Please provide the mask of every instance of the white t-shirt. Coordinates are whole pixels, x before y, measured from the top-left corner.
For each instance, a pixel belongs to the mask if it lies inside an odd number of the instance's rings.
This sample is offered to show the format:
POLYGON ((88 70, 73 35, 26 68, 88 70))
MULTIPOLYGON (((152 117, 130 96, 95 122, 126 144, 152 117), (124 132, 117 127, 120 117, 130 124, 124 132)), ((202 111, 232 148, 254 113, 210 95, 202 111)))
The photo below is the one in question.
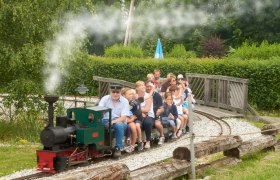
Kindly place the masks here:
MULTIPOLYGON (((153 101, 151 98, 151 106, 149 111, 148 112, 148 116, 154 118, 155 118, 155 115, 153 109, 153 101)), ((141 108, 143 108, 145 106, 146 102, 145 101, 141 103, 141 108)), ((144 97, 145 100, 148 96, 151 96, 149 94, 145 92, 144 97)))
POLYGON ((181 105, 177 106, 177 105, 181 100, 181 99, 174 96, 173 97, 173 101, 177 108, 178 114, 179 115, 183 115, 183 113, 182 102, 181 105))

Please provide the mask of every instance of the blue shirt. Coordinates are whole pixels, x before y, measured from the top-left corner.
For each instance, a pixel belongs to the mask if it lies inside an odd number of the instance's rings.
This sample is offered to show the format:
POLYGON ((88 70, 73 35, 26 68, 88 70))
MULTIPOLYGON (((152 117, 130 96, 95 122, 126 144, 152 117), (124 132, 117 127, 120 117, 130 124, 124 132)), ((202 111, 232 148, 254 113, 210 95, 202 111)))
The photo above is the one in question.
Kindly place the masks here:
MULTIPOLYGON (((107 96, 102 97, 99 103, 99 106, 110 108, 112 109, 111 118, 113 120, 122 116, 128 116, 130 115, 129 111, 129 104, 127 99, 121 96, 120 97, 119 101, 115 103, 114 104, 110 95, 105 95, 107 96)), ((106 119, 110 118, 109 117, 109 113, 105 113, 103 118, 106 119)))
POLYGON ((137 105, 135 105, 131 107, 130 112, 130 116, 135 115, 137 111, 137 105))
POLYGON ((163 106, 163 100, 160 94, 159 93, 154 91, 152 95, 153 99, 153 108, 155 115, 156 113, 156 112, 159 108, 163 106))
POLYGON ((163 106, 164 108, 164 112, 160 115, 163 117, 169 117, 170 112, 174 117, 174 119, 175 121, 178 117, 178 113, 177 108, 175 104, 173 104, 170 106, 168 106, 165 102, 163 106))

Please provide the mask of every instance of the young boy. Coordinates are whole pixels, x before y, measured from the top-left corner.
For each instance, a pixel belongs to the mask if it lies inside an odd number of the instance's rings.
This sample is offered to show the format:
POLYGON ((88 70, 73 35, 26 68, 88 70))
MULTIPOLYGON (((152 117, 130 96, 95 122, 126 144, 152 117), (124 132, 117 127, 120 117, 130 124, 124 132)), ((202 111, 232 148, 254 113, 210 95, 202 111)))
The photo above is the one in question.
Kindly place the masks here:
POLYGON ((177 138, 176 134, 177 130, 176 123, 175 125, 176 120, 178 117, 177 107, 174 105, 173 100, 172 94, 170 92, 166 92, 164 97, 165 99, 165 101, 163 105, 164 111, 161 115, 162 121, 168 121, 171 126, 173 129, 173 133, 172 138, 175 139, 177 138))

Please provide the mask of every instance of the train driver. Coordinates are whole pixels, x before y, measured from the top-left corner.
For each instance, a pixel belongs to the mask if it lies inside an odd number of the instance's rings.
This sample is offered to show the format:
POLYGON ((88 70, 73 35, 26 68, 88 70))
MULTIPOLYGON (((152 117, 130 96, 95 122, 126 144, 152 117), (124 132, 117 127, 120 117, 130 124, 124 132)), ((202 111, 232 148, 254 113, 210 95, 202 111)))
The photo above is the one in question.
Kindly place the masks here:
MULTIPOLYGON (((117 157, 121 156, 121 151, 123 150, 124 146, 123 144, 124 132, 127 127, 126 117, 129 116, 129 103, 127 99, 121 96, 121 86, 117 84, 110 84, 110 94, 105 96, 100 99, 99 106, 100 106, 113 109, 112 110, 111 116, 112 122, 111 120, 112 127, 116 132, 116 143, 114 156, 117 157)), ((109 119, 108 117, 109 113, 105 114, 103 118, 104 120, 109 119)))

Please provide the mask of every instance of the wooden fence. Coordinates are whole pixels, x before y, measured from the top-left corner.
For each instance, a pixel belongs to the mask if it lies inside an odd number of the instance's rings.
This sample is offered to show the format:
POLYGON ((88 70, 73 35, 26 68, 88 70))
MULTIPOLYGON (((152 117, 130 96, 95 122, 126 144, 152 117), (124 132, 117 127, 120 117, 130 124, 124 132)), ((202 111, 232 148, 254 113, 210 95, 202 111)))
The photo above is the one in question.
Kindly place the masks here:
POLYGON ((247 101, 248 95, 248 84, 249 80, 245 79, 231 77, 215 75, 193 74, 187 73, 186 76, 196 100, 198 104, 216 107, 225 109, 229 110, 233 110, 238 112, 245 113, 248 107, 247 101))
MULTIPOLYGON (((222 108, 227 110, 236 111, 240 113, 245 113, 249 106, 247 102, 248 94, 248 84, 249 80, 245 79, 230 77, 214 75, 197 74, 193 74, 187 73, 186 77, 190 85, 196 100, 198 104, 216 107, 218 108, 222 108)), ((103 97, 103 96, 108 94, 109 90, 109 84, 114 83, 122 85, 123 87, 127 87, 134 88, 136 84, 127 81, 110 78, 106 78, 97 76, 93 76, 93 80, 98 81, 99 83, 99 98, 103 97)))
POLYGON ((98 81, 99 85, 99 95, 98 93, 99 98, 100 98, 108 94, 109 92, 109 84, 112 83, 118 84, 124 87, 136 88, 135 87, 135 83, 128 82, 123 80, 121 80, 110 78, 106 78, 97 76, 93 76, 93 80, 98 81))
MULTIPOLYGON (((60 98, 59 96, 58 102, 60 102, 60 106, 64 107, 65 109, 77 107, 91 106, 95 106, 99 101, 99 98, 92 96, 61 96, 60 98)), ((3 119, 10 121, 13 120, 15 114, 16 108, 12 105, 5 106, 3 100, 5 98, 9 96, 9 94, 0 94, 0 118, 3 119)), ((46 100, 42 99, 40 100, 44 101, 46 100)))

